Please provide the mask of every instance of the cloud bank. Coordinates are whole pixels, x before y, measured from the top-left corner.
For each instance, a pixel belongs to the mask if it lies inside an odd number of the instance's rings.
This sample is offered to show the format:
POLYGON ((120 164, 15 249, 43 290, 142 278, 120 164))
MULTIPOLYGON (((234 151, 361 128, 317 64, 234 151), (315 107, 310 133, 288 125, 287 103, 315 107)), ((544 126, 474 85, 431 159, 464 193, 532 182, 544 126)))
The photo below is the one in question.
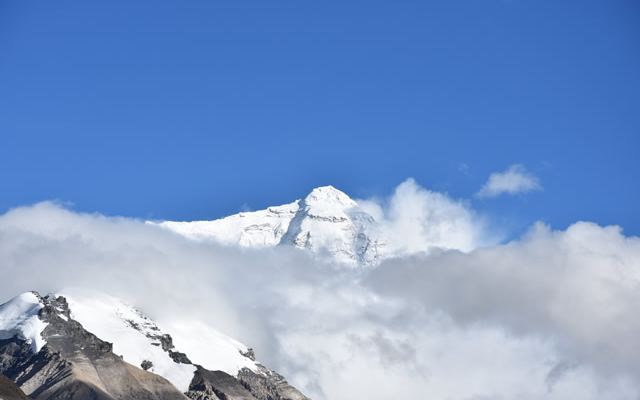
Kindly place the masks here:
POLYGON ((390 254, 401 254, 428 253, 435 249, 470 251, 478 247, 499 241, 498 236, 490 232, 488 225, 483 217, 474 212, 465 202, 452 199, 444 194, 428 190, 420 186, 412 179, 408 179, 397 187, 389 198, 381 199, 357 200, 358 204, 378 222, 390 254))
POLYGON ((512 195, 520 193, 524 193, 537 190, 542 190, 542 187, 537 177, 531 173, 521 164, 513 164, 506 171, 492 173, 487 181, 476 195, 478 198, 490 198, 499 196, 503 194, 507 194, 512 195))
MULTIPOLYGON (((170 327, 197 318, 256 348, 257 356, 317 400, 416 398, 468 400, 493 399, 635 399, 640 396, 640 322, 634 317, 640 304, 640 238, 624 236, 620 228, 579 222, 560 232, 538 223, 523 238, 506 244, 472 248, 466 252, 432 248, 429 253, 387 260, 375 268, 357 272, 314 261, 305 252, 285 247, 257 250, 241 249, 194 242, 140 221, 74 212, 51 202, 12 210, 0 217, 0 296, 3 300, 28 289, 52 292, 78 286, 119 296, 145 310, 162 325, 170 327)), ((430 210, 426 203, 442 198, 411 183, 398 188, 399 197, 382 203, 382 216, 402 232, 400 221, 423 218, 430 210)), ((454 221, 459 221, 470 208, 450 208, 454 221)), ((409 236, 402 246, 419 246, 409 236)), ((418 229, 411 234, 425 235, 418 229)))

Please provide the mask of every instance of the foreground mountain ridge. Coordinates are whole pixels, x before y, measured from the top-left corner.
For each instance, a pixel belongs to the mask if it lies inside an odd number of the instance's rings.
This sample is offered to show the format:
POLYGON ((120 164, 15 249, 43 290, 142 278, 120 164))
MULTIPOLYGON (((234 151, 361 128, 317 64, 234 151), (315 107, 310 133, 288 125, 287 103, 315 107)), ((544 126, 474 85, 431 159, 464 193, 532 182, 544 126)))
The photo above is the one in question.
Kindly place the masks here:
POLYGON ((192 239, 201 240, 213 240, 229 245, 239 245, 245 247, 267 247, 281 245, 288 245, 307 250, 318 257, 328 257, 332 260, 351 266, 368 266, 378 264, 385 255, 385 242, 382 238, 378 222, 355 201, 343 192, 332 186, 324 186, 313 189, 306 197, 284 205, 269 207, 263 210, 240 213, 216 220, 183 222, 173 221, 165 221, 154 223, 160 226, 192 239))
POLYGON ((0 374, 0 400, 27 400, 28 398, 20 388, 12 381, 4 376, 0 374))
POLYGON ((220 400, 308 400, 305 396, 287 383, 284 377, 256 362, 251 349, 221 334, 207 346, 204 342, 213 334, 205 333, 205 339, 191 338, 195 342, 202 339, 205 356, 181 352, 174 344, 172 336, 139 311, 112 297, 95 294, 70 300, 61 295, 42 296, 35 292, 26 292, 0 305, 0 376, 4 375, 15 383, 15 388, 3 380, 0 389, 12 394, 13 398, 26 395, 33 399, 43 400, 56 399, 78 400, 85 399, 113 400, 118 399, 171 400, 175 399, 220 400), (108 341, 85 329, 84 323, 97 327, 101 334, 109 336, 108 341), (192 356, 205 364, 192 361, 192 356), (220 366, 226 370, 212 369, 220 366))

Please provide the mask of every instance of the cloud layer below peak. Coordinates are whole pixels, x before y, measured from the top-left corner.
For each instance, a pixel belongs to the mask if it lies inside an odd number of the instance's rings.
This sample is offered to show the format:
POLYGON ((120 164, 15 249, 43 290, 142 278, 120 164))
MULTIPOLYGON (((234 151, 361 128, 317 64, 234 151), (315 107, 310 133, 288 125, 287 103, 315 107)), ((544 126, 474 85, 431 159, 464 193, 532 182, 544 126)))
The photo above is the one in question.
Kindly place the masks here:
MULTIPOLYGON (((625 236, 619 227, 579 222, 559 232, 539 223, 521 238, 506 244, 473 245, 466 251, 440 249, 386 260, 376 268, 354 271, 315 261, 303 251, 282 246, 256 250, 197 243, 137 220, 73 212, 50 202, 15 209, 0 216, 0 275, 0 297, 6 299, 25 290, 58 291, 70 286, 115 294, 146 311, 162 325, 199 319, 256 348, 257 356, 317 400, 420 398, 465 400, 496 399, 637 399, 640 395, 640 350, 637 345, 640 324, 634 316, 640 303, 640 238, 625 236)), ((444 195, 422 189, 411 181, 401 184, 392 200, 377 203, 382 220, 396 226, 398 234, 425 235, 420 231, 406 231, 403 221, 438 210, 439 218, 455 226, 474 222, 473 211, 461 203, 446 203, 446 207, 436 206, 444 195)))

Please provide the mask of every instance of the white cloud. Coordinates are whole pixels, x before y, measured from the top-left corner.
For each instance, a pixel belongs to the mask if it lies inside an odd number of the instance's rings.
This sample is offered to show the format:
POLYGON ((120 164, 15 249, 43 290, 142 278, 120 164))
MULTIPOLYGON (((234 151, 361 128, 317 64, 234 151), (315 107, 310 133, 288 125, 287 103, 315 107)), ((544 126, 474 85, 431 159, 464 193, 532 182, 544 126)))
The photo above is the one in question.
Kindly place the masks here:
POLYGON ((513 164, 506 171, 492 173, 487 181, 476 195, 477 197, 486 198, 496 197, 502 194, 515 194, 528 192, 543 189, 537 177, 531 173, 521 164, 513 164))
MULTIPOLYGON (((194 316, 255 347, 259 358, 281 372, 315 400, 422 398, 461 400, 498 399, 636 400, 640 395, 640 356, 640 322, 635 317, 640 299, 640 238, 625 236, 619 228, 580 222, 563 231, 554 231, 539 223, 525 237, 510 243, 467 251, 440 251, 388 260, 375 269, 357 272, 315 262, 303 252, 284 247, 258 250, 239 249, 194 242, 136 220, 73 212, 50 202, 16 209, 0 216, 0 298, 5 299, 25 290, 56 291, 67 286, 80 286, 121 296, 161 321, 194 316)), ((414 216, 439 215, 434 221, 458 220, 473 211, 457 202, 432 210, 429 202, 444 199, 409 182, 401 185, 389 201, 373 203, 400 235, 406 217, 396 215, 405 211, 414 216), (410 206, 414 212, 400 210, 410 206)), ((409 225, 407 233, 429 238, 422 228, 409 225)), ((418 246, 411 237, 405 246, 418 246)))
POLYGON ((452 199, 445 194, 428 190, 420 186, 412 179, 408 179, 397 187, 392 195, 387 199, 357 200, 358 204, 378 221, 381 227, 383 237, 387 243, 387 251, 391 254, 411 254, 421 252, 429 252, 435 249, 469 251, 481 246, 497 242, 497 236, 489 231, 486 221, 476 213, 464 202, 452 199))

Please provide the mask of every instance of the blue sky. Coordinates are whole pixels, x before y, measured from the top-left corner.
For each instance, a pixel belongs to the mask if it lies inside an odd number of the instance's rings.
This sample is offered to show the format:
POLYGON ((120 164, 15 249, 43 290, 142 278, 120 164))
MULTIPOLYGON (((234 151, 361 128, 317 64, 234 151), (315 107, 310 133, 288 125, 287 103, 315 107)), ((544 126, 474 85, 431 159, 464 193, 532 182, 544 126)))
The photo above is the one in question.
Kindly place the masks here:
POLYGON ((423 186, 469 200, 475 208, 519 229, 539 218, 560 229, 579 219, 623 226, 628 234, 640 234, 640 184, 640 6, 635 0, 579 1, 487 0, 368 2, 250 1, 0 1, 0 210, 49 199, 71 202, 75 209, 109 214, 164 219, 203 219, 233 213, 243 207, 257 208, 289 201, 320 185, 333 184, 355 197, 389 194, 404 178, 413 177, 423 186), (544 190, 520 195, 479 199, 473 197, 491 174, 515 164, 522 164, 539 179, 544 190))

